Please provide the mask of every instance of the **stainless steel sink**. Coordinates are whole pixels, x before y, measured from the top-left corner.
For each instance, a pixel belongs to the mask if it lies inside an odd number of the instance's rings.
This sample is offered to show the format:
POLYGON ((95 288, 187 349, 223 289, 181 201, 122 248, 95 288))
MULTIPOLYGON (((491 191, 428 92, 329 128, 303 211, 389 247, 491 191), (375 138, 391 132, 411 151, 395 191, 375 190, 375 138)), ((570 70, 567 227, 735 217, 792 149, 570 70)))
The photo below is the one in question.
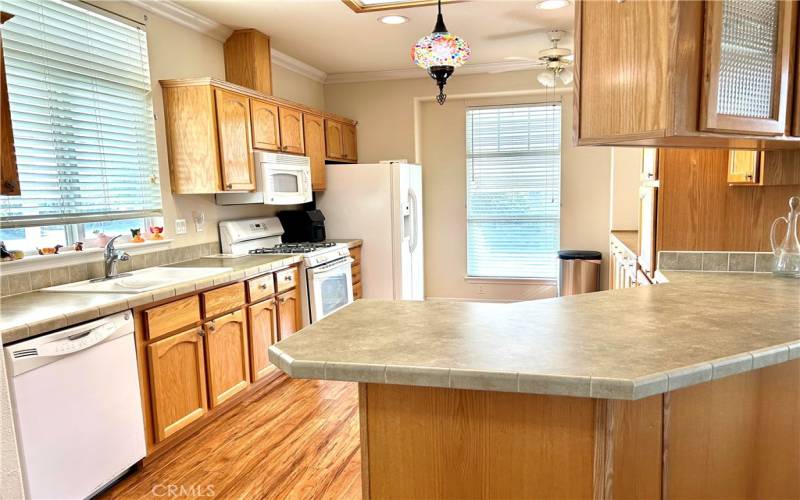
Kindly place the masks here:
POLYGON ((44 288, 40 291, 51 292, 115 293, 138 293, 175 285, 204 278, 223 273, 230 272, 233 268, 225 267, 195 268, 161 267, 153 267, 132 272, 129 275, 107 280, 97 281, 90 280, 44 288))

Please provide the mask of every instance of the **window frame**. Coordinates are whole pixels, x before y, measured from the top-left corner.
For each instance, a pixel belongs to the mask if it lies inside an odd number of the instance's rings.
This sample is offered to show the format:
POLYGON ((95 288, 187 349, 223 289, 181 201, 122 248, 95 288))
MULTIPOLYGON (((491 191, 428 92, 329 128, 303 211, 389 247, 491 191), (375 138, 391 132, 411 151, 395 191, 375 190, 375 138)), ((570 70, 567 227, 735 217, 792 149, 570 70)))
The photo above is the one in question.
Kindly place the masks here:
MULTIPOLYGON (((555 277, 528 276, 504 276, 500 275, 490 276, 473 275, 469 274, 470 264, 469 212, 470 198, 470 175, 469 158, 470 152, 467 148, 466 126, 465 127, 465 229, 465 271, 464 279, 466 283, 487 284, 531 284, 554 285, 558 282, 558 261, 555 257, 558 253, 554 252, 555 277)), ((563 150, 564 102, 561 96, 554 96, 550 99, 531 102, 517 102, 506 104, 496 104, 467 106, 464 115, 468 126, 470 110, 498 108, 504 109, 513 108, 555 105, 559 106, 559 129, 557 137, 559 154, 558 179, 559 202, 558 207, 558 219, 559 227, 557 244, 560 249, 562 210, 563 202, 561 198, 563 194, 563 150)))
MULTIPOLYGON (((150 225, 163 225, 163 187, 161 183, 161 167, 158 157, 158 140, 154 113, 150 121, 153 144, 153 152, 155 156, 155 171, 152 182, 158 185, 157 191, 160 202, 158 208, 137 210, 125 212, 89 213, 79 215, 61 214, 62 219, 39 223, 38 219, 44 217, 23 215, 6 220, 4 215, 0 213, 0 229, 38 229, 44 227, 62 227, 65 235, 65 246, 70 247, 77 241, 86 241, 86 228, 88 224, 99 222, 113 223, 126 220, 135 221, 141 221, 142 231, 144 235, 150 225)), ((89 3, 83 0, 60 0, 60 2, 121 24, 131 27, 144 33, 144 38, 146 54, 146 66, 150 87, 147 97, 150 101, 150 108, 155 112, 152 91, 153 80, 150 71, 149 41, 146 15, 143 22, 89 3)), ((14 117, 12 112, 12 125, 14 117)))

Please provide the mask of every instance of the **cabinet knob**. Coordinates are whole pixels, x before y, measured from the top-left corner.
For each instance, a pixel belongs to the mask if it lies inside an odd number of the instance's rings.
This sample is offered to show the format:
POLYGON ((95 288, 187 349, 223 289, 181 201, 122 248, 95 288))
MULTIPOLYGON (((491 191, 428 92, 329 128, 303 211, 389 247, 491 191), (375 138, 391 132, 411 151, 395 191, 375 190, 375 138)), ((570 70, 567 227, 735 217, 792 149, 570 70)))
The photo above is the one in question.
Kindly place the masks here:
POLYGON ((231 183, 227 183, 229 184, 226 184, 226 188, 229 189, 233 189, 233 185, 231 183))
POLYGON ((204 331, 202 327, 199 327, 197 330, 198 335, 201 337, 205 336, 204 335, 204 331))
POLYGON ((216 322, 212 321, 208 323, 208 328, 211 332, 215 331, 215 323, 216 322))
POLYGON ((263 283, 259 285, 259 288, 262 290, 266 290, 267 288, 267 284, 265 283, 263 283))

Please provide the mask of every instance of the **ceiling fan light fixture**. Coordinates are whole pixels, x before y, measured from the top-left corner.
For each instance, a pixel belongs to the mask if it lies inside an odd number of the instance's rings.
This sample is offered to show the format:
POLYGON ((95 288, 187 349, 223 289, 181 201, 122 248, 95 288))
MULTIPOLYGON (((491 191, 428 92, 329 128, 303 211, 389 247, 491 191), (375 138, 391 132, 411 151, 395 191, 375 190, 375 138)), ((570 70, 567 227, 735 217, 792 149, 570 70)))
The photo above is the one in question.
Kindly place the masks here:
POLYGON ((398 25, 407 23, 410 19, 408 17, 399 15, 388 15, 384 16, 378 17, 378 21, 384 24, 391 25, 398 25))
POLYGON ((536 8, 542 10, 555 10, 567 7, 571 5, 571 0, 539 0, 536 5, 536 8))
POLYGON ((461 38, 447 31, 441 11, 441 0, 439 0, 437 21, 432 33, 419 39, 411 50, 411 58, 416 65, 426 70, 431 77, 436 81, 439 91, 436 100, 442 106, 447 98, 444 89, 448 79, 453 73, 455 69, 463 65, 470 57, 471 51, 467 43, 461 38))
POLYGON ((537 76, 537 81, 543 86, 547 88, 554 88, 556 83, 555 78, 554 72, 550 71, 542 71, 537 76))
POLYGON ((574 76, 573 71, 567 68, 565 68, 560 71, 559 76, 559 77, 564 84, 565 85, 569 85, 573 82, 574 76))

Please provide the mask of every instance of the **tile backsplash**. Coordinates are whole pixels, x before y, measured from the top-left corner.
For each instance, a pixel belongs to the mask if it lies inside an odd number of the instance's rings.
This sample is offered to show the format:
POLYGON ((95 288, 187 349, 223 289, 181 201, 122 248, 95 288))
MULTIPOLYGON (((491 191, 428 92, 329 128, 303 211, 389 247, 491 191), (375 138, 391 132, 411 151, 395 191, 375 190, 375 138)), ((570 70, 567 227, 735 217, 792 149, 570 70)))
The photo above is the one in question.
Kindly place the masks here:
POLYGON ((663 271, 693 271, 716 272, 771 272, 774 264, 774 255, 770 252, 703 252, 681 251, 661 251, 659 255, 658 268, 663 271))
MULTIPOLYGON (((100 277, 104 275, 104 268, 102 260, 102 254, 98 254, 98 260, 88 263, 77 264, 27 272, 0 275, 0 296, 4 296, 28 292, 39 289, 62 284, 100 277)), ((189 260, 220 252, 218 241, 194 245, 167 249, 132 255, 128 261, 118 262, 118 272, 124 272, 189 260)))

